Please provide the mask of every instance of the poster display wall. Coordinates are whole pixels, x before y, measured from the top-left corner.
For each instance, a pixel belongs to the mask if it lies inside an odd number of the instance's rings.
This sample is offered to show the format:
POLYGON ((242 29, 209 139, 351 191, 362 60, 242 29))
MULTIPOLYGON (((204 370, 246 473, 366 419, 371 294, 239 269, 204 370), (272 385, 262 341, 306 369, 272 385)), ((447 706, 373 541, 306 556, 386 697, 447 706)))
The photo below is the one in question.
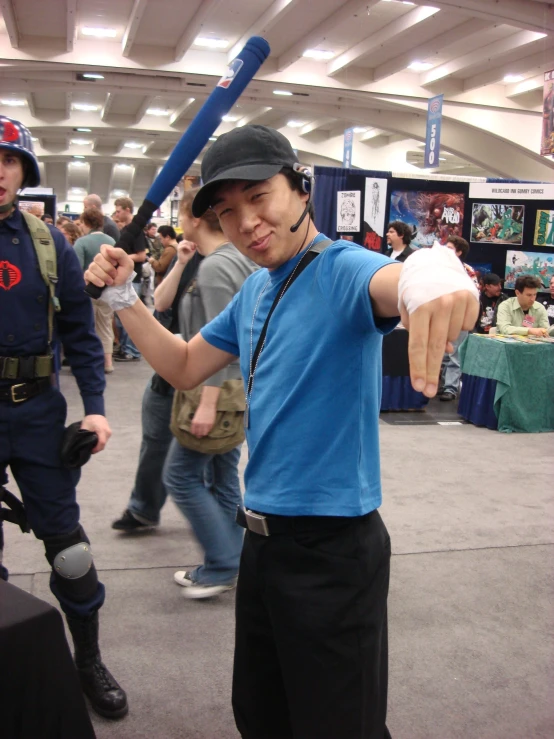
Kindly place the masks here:
POLYGON ((550 280, 554 275, 554 256, 536 252, 531 252, 508 250, 506 257, 505 282, 505 287, 509 289, 514 289, 517 277, 529 274, 535 277, 539 278, 542 286, 539 291, 548 291, 550 280))
POLYGON ((515 205, 474 203, 472 208, 471 237, 472 242, 522 245, 525 209, 524 205, 515 205))
POLYGON ((363 245, 370 250, 375 251, 382 251, 385 227, 385 219, 387 203, 387 180, 376 178, 366 178, 364 206, 363 241, 363 245))
POLYGON ((360 221, 361 195, 361 191, 339 191, 337 194, 337 233, 355 233, 360 232, 360 221))
POLYGON ((554 211, 548 210, 537 210, 534 238, 534 245, 539 246, 554 246, 554 211))
POLYGON ((391 195, 389 221, 400 220, 412 227, 413 235, 410 246, 417 248, 433 245, 436 241, 443 245, 447 243, 449 236, 454 235, 462 236, 464 213, 464 193, 453 193, 418 191, 406 191, 394 190, 391 195))

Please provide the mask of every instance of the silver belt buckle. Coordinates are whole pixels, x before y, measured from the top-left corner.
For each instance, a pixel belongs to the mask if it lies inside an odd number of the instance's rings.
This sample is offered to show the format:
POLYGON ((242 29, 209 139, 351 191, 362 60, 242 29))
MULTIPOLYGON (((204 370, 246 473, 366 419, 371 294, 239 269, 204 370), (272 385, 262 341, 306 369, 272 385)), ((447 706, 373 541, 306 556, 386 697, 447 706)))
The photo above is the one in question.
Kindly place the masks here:
POLYGON ((248 530, 260 535, 268 537, 270 534, 266 517, 248 510, 245 510, 246 521, 248 530))

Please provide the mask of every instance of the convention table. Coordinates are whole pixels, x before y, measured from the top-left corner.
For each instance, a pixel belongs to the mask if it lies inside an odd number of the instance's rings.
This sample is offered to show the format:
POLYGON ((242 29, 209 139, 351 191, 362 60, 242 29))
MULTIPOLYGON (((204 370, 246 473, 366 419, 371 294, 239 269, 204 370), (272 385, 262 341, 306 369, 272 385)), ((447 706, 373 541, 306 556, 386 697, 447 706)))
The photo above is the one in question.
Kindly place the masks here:
POLYGON ((55 608, 12 585, 0 579, 0 738, 5 739, 95 739, 95 734, 87 710, 76 670, 68 646, 60 613, 55 608))
POLYGON ((382 386, 381 411, 422 410, 430 400, 421 393, 414 390, 411 385, 408 355, 408 343, 409 335, 407 330, 403 328, 397 328, 383 337, 382 362, 382 386))
POLYGON ((505 432, 543 432, 554 431, 554 344, 523 340, 512 337, 491 337, 471 333, 460 348, 462 368, 462 383, 458 411, 461 416, 472 423, 505 432))

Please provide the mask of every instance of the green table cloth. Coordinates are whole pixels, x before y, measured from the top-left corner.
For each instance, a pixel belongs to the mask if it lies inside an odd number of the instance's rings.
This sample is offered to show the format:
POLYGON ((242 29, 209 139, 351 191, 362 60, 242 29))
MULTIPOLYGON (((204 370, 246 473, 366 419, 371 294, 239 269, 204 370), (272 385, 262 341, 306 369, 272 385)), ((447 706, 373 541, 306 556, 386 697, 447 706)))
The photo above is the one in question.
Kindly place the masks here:
POLYGON ((518 340, 506 340, 471 333, 460 348, 460 353, 463 373, 483 378, 491 379, 497 382, 494 404, 494 409, 498 419, 498 430, 505 432, 543 432, 554 431, 554 344, 538 343, 528 343, 518 340))

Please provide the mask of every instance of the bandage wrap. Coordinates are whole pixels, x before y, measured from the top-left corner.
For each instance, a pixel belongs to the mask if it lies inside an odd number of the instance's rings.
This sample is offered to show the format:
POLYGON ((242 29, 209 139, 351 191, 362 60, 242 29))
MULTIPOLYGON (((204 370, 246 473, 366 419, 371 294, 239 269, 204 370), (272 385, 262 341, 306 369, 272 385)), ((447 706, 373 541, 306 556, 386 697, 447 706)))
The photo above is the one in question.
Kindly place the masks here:
POLYGON ((410 255, 404 263, 400 276, 398 289, 399 301, 399 311, 403 306, 410 315, 423 305, 443 296, 459 291, 469 291, 479 303, 479 295, 477 287, 467 273, 462 263, 453 250, 443 246, 438 245, 431 248, 422 248, 410 255))
POLYGON ((101 300, 106 303, 115 311, 121 310, 132 307, 139 298, 132 284, 136 274, 134 271, 127 279, 125 283, 121 285, 107 287, 103 290, 101 300))

